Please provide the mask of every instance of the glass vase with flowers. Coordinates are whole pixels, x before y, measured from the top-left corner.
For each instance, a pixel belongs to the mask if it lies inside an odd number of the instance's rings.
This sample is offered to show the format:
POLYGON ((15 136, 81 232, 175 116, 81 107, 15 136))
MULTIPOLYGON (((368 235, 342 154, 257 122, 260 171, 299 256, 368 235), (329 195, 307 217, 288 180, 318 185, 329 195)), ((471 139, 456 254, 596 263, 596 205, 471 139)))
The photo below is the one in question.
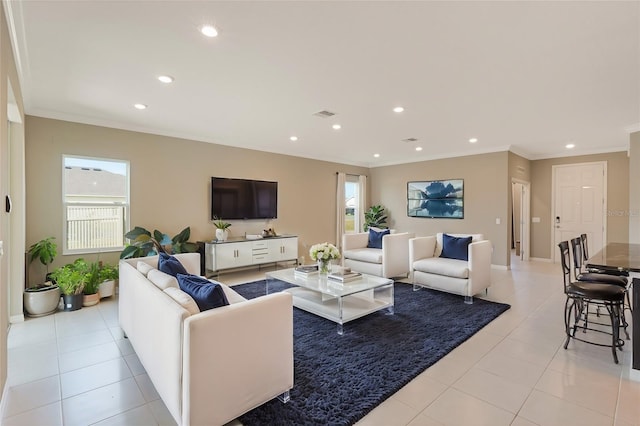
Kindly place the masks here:
POLYGON ((324 243, 316 244, 311 247, 309 252, 311 259, 318 262, 318 269, 320 274, 328 274, 331 270, 331 261, 340 258, 340 253, 338 249, 332 244, 326 242, 324 243))

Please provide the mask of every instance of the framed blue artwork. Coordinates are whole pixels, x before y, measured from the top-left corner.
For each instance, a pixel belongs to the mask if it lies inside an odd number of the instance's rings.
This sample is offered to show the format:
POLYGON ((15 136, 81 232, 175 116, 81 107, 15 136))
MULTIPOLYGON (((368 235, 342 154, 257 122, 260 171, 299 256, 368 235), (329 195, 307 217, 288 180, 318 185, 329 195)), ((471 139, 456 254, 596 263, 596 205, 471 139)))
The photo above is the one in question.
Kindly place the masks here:
POLYGON ((441 218, 464 219, 464 183, 463 179, 449 179, 451 180, 407 182, 407 213, 409 217, 441 218))

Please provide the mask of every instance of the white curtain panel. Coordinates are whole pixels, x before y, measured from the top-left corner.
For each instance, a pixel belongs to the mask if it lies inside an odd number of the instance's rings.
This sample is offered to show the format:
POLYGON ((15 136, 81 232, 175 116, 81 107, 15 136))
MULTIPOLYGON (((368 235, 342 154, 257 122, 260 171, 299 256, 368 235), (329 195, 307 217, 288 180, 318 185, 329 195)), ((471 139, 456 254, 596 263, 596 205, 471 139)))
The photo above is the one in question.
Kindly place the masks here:
POLYGON ((358 231, 363 232, 363 229, 365 221, 364 216, 366 208, 367 202, 366 196, 367 190, 367 177, 363 175, 360 175, 358 180, 359 184, 358 192, 359 202, 359 222, 361 229, 358 231))
POLYGON ((337 226, 336 233, 336 246, 340 251, 342 240, 342 236, 345 232, 345 192, 346 174, 343 172, 338 172, 337 175, 336 206, 336 222, 337 226))

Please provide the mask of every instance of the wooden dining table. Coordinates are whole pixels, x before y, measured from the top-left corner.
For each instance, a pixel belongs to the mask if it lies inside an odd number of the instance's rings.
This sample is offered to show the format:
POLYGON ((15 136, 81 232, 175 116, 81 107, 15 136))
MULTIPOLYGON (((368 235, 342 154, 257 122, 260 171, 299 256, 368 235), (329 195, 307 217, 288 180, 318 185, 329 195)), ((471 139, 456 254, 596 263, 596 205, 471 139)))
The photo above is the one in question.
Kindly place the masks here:
POLYGON ((637 310, 640 308, 640 244, 620 243, 609 243, 601 250, 589 258, 586 263, 587 268, 595 268, 613 271, 627 272, 632 280, 633 292, 632 304, 634 315, 632 321, 632 354, 633 352, 632 367, 635 370, 640 370, 640 311, 637 310))

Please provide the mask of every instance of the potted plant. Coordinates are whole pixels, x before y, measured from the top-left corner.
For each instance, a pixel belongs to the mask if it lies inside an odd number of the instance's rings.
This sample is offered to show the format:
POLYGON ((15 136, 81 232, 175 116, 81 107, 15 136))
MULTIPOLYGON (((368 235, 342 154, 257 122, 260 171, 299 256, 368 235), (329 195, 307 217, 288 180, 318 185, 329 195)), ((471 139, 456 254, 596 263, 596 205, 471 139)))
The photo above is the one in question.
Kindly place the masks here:
POLYGON ((57 245, 53 241, 56 237, 48 237, 33 244, 28 250, 29 264, 37 259, 46 267, 45 282, 32 286, 28 286, 23 293, 23 302, 25 311, 28 316, 36 317, 50 314, 56 311, 59 303, 60 295, 60 290, 58 286, 48 281, 49 272, 48 267, 53 261, 57 254, 57 245))
POLYGON ((99 288, 100 282, 100 265, 98 262, 94 262, 87 264, 83 259, 79 259, 74 262, 74 267, 79 271, 84 274, 83 303, 83 307, 92 306, 100 302, 99 288))
POLYGON ((172 253, 190 253, 198 251, 198 244, 188 241, 190 237, 190 227, 187 227, 178 234, 171 238, 171 249, 172 253))
POLYGON ((380 205, 373 205, 365 212, 364 225, 363 229, 366 233, 370 227, 382 228, 383 229, 387 228, 386 222, 387 218, 384 207, 380 205))
POLYGON ((228 229, 231 225, 231 223, 225 221, 218 217, 214 217, 213 223, 216 228, 216 233, 215 233, 217 241, 226 241, 228 238, 228 233, 229 233, 228 229))
POLYGON ((84 273, 72 264, 69 264, 58 268, 53 272, 52 276, 59 287, 63 298, 65 311, 74 311, 79 309, 82 307, 83 299, 83 291, 86 277, 86 273, 84 273))
POLYGON ((99 283, 99 292, 100 298, 109 297, 113 295, 115 291, 116 281, 118 280, 119 274, 118 268, 112 265, 108 264, 103 264, 100 269, 99 276, 100 285, 99 283))
POLYGON ((152 233, 144 228, 136 226, 134 229, 125 234, 125 238, 130 240, 130 244, 124 249, 120 256, 121 259, 150 256, 156 255, 160 252, 184 253, 185 252, 196 252, 198 248, 197 243, 188 242, 190 235, 190 227, 187 227, 171 239, 168 235, 156 230, 152 233), (169 251, 166 247, 170 247, 169 251))

